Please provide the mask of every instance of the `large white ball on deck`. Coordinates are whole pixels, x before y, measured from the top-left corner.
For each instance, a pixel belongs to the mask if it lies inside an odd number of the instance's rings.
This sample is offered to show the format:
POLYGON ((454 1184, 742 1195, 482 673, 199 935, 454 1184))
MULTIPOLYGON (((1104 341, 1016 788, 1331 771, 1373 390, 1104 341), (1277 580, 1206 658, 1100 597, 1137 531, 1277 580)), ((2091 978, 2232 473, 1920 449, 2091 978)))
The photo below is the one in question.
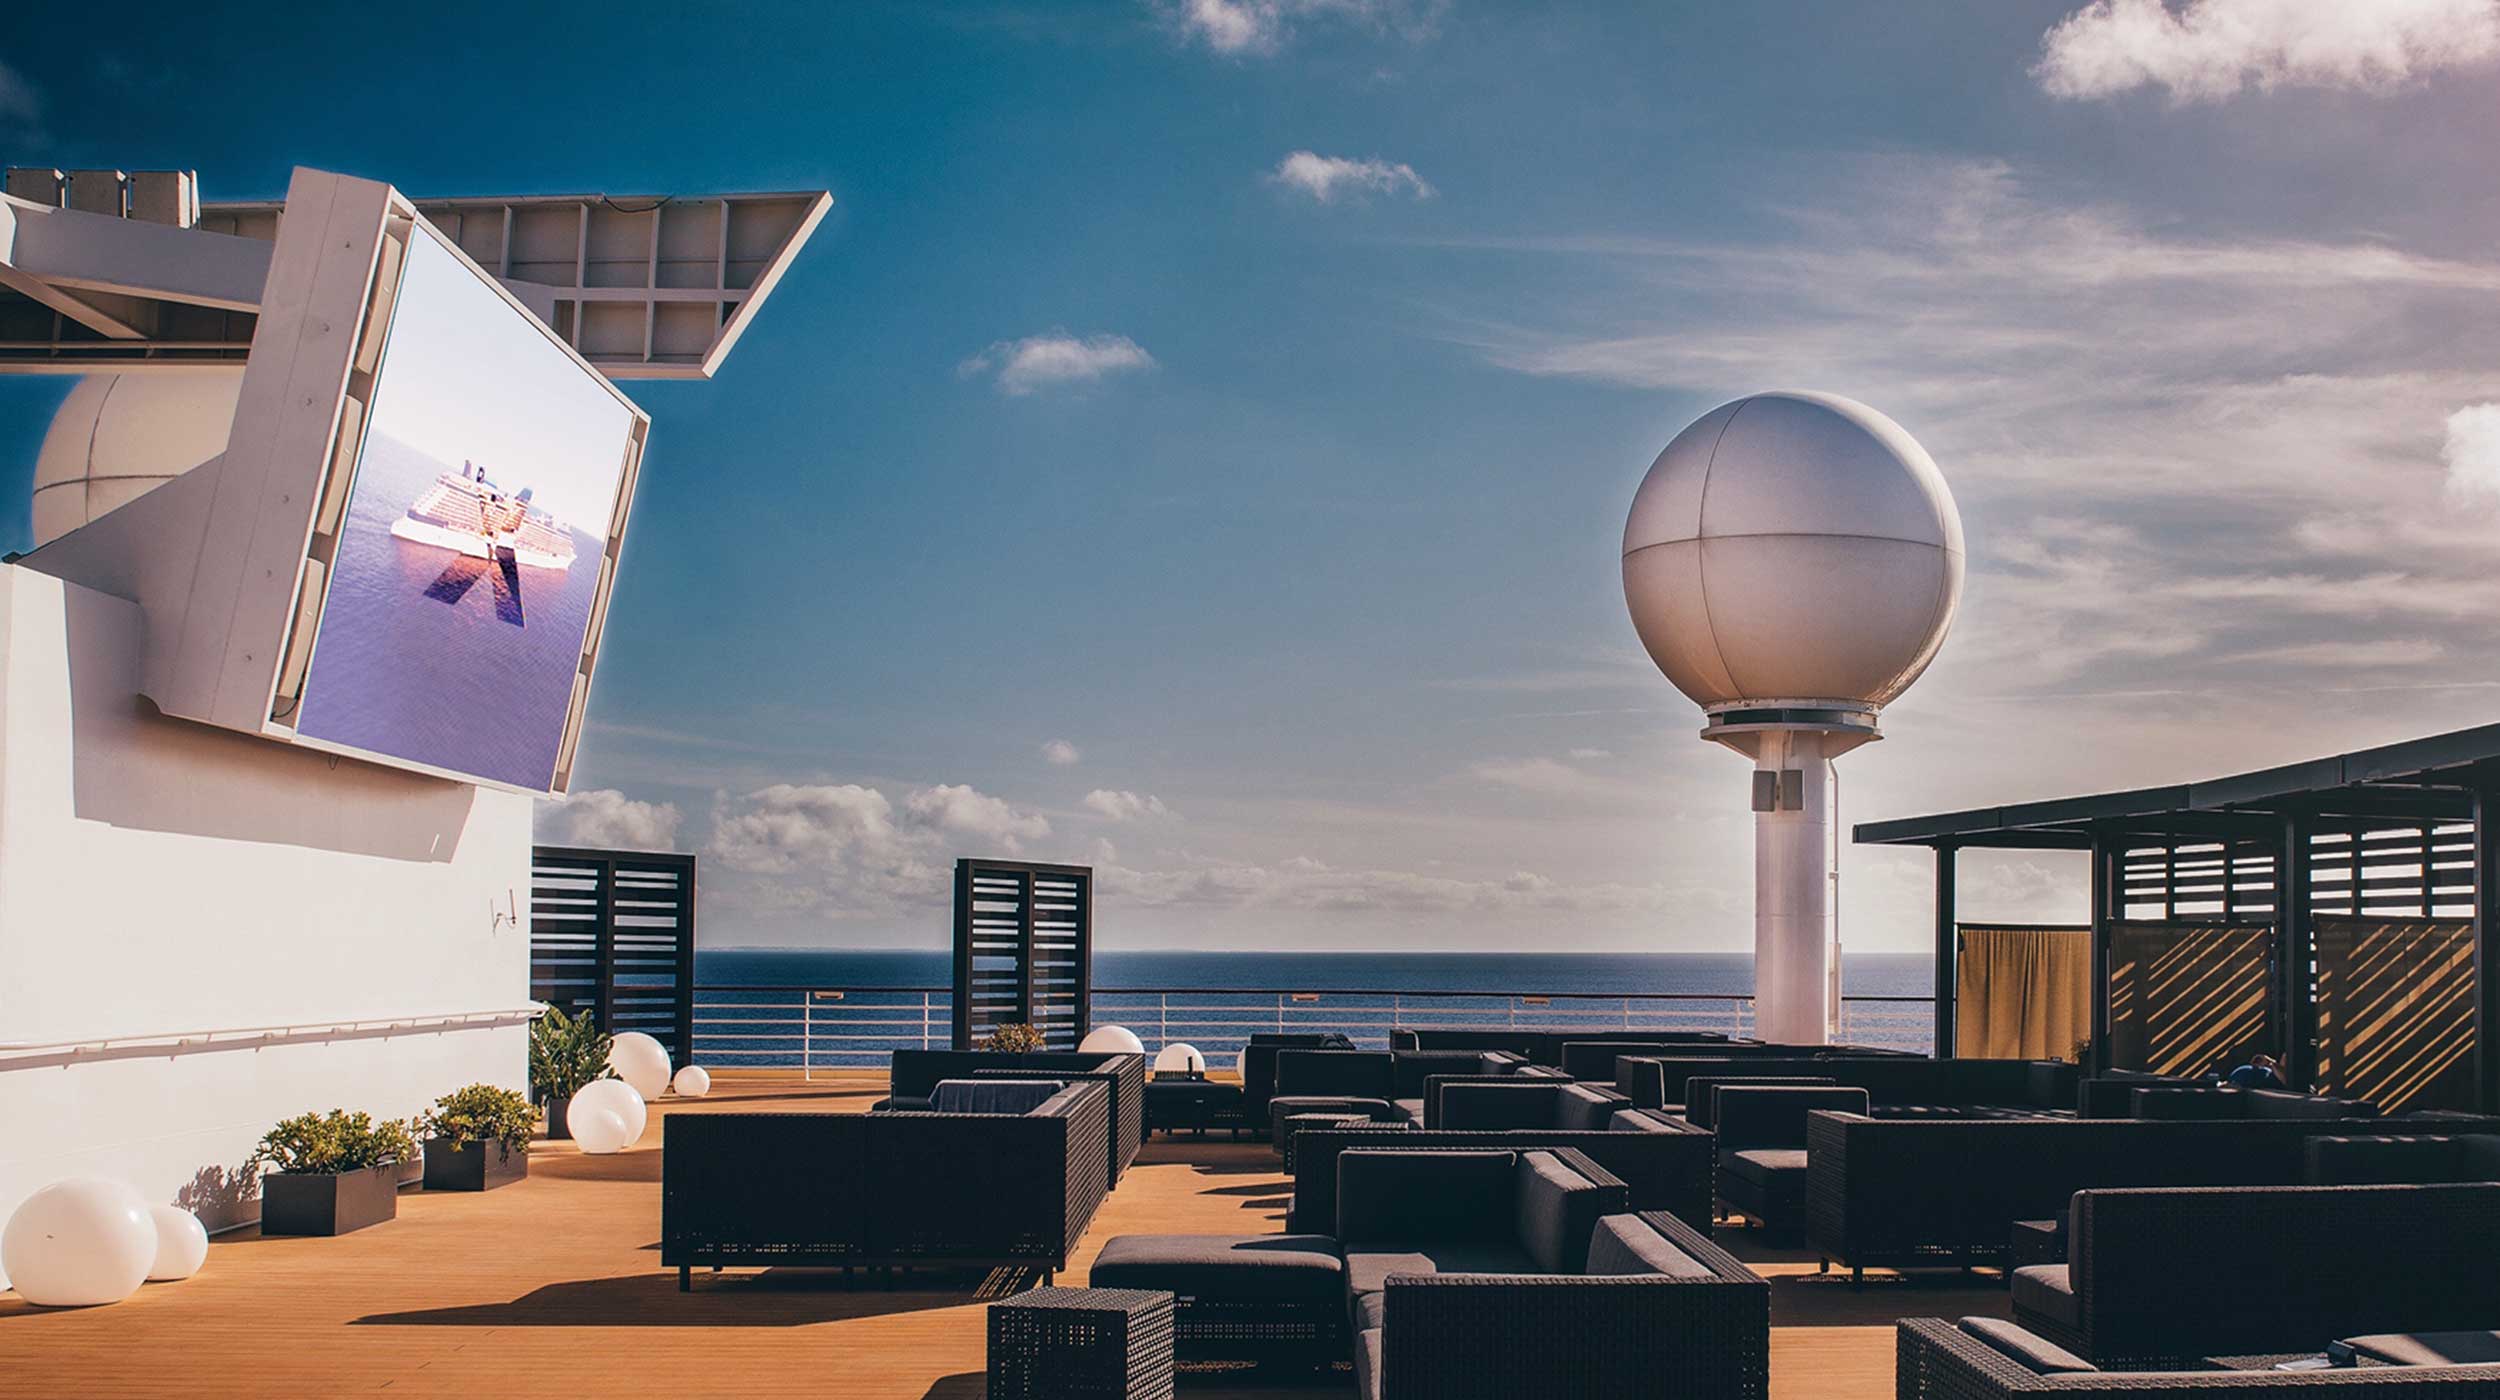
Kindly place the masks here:
POLYGON ((1124 1027, 1109 1025, 1095 1028, 1084 1037, 1078 1048, 1082 1053, 1121 1053, 1142 1054, 1144 1050, 1143 1042, 1131 1031, 1124 1027))
POLYGON ((588 1155, 607 1155, 622 1151, 631 1141, 625 1122, 612 1107, 597 1106, 585 1110, 568 1110, 568 1127, 579 1149, 588 1155))
POLYGON ((669 1086, 672 1072, 671 1061, 665 1047, 650 1035, 638 1032, 623 1032, 612 1037, 608 1067, 646 1101, 659 1098, 669 1086))
POLYGON ((1197 1048, 1189 1044, 1176 1042, 1166 1045, 1156 1055, 1152 1067, 1156 1073, 1202 1073, 1205 1068, 1204 1056, 1197 1048))
POLYGON ((140 1288, 157 1256, 158 1230, 146 1202, 129 1185, 101 1177, 73 1177, 44 1186, 21 1203, 0 1232, 0 1269, 24 1301, 45 1307, 91 1306, 119 1302, 140 1288))
POLYGON ((193 1213, 172 1205, 158 1204, 149 1209, 158 1240, 155 1257, 146 1277, 152 1281, 173 1281, 191 1278, 204 1264, 208 1249, 208 1238, 204 1227, 193 1213))
POLYGON ((688 1065, 678 1070, 672 1081, 671 1086, 675 1093, 683 1097, 693 1098, 705 1096, 711 1086, 710 1076, 707 1071, 694 1065, 688 1065))
POLYGON ((641 1095, 620 1079, 601 1079, 584 1086, 571 1097, 567 1109, 567 1124, 575 1139, 586 1152, 613 1152, 637 1142, 647 1125, 647 1110, 641 1095), (581 1115, 605 1111, 615 1115, 622 1137, 614 1146, 593 1147, 581 1128, 581 1115))
POLYGON ((1782 392, 1755 395, 1717 407, 1675 437, 1654 462, 1632 503, 1623 541, 1623 585, 1633 622, 1652 659, 1677 687, 1707 710, 1777 703, 1872 711, 1900 695, 1932 661, 1958 608, 1965 571, 1963 529, 1951 493, 1931 457, 1898 423, 1864 404, 1829 394, 1782 392))

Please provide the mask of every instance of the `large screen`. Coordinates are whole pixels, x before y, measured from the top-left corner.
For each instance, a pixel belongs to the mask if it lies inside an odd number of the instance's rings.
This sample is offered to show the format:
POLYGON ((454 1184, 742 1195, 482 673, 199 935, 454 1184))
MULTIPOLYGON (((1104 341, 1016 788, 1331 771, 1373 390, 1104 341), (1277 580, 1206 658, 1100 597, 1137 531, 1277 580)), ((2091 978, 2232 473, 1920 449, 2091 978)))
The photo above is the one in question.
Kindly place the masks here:
POLYGON ((610 532, 618 527, 639 416, 604 380, 561 348, 539 324, 419 226, 412 230, 377 374, 293 727, 300 738, 538 792, 555 786, 587 637, 599 607, 610 532))

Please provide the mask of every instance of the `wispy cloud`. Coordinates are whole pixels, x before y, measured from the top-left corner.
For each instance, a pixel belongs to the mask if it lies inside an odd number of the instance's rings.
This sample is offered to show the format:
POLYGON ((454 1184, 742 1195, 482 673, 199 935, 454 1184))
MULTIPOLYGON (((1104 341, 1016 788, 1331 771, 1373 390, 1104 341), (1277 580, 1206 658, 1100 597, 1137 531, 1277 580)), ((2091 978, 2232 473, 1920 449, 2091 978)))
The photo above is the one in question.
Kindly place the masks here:
POLYGON ((1304 22, 1331 20, 1418 38, 1431 34, 1445 0, 1156 0, 1156 7, 1184 40, 1226 56, 1269 55, 1284 49, 1304 22))
POLYGON ((952 861, 968 844, 1017 855, 1027 842, 1051 835, 1047 819, 965 785, 941 784, 908 791, 899 800, 875 787, 854 783, 794 785, 785 783, 715 799, 708 853, 728 869, 754 878, 739 891, 745 902, 766 907, 812 911, 830 917, 883 914, 943 900, 952 861))
POLYGON ((1268 177, 1273 183, 1324 204, 1371 195, 1405 195, 1420 199, 1432 198, 1436 191, 1409 164, 1376 158, 1360 159, 1320 155, 1308 150, 1297 150, 1284 157, 1268 177))
POLYGON ((969 378, 992 373, 1001 392, 1020 397, 1048 387, 1095 382, 1111 375, 1154 368, 1157 362, 1143 347, 1125 335, 1099 334, 1081 338, 1056 331, 1020 339, 999 341, 957 365, 957 374, 969 378))
POLYGON ((2446 419, 2441 459, 2447 468, 2451 495, 2485 502, 2500 498, 2500 403, 2481 403, 2457 410, 2446 419))
POLYGON ((1125 790, 1094 789, 1081 800, 1087 810, 1114 821, 1129 822, 1163 818, 1173 815, 1168 807, 1159 797, 1125 790))
POLYGON ((1082 755, 1080 749, 1072 742, 1064 738, 1055 738, 1043 743, 1040 752, 1045 761, 1055 766, 1070 766, 1080 762, 1082 755))
POLYGON ((1670 886, 1558 881, 1535 871, 1518 871, 1496 878, 1473 878, 1391 869, 1339 868, 1305 855, 1267 864, 1201 862, 1163 870, 1142 870, 1116 866, 1096 872, 1103 895, 1139 907, 1270 908, 1348 912, 1446 913, 1532 911, 1688 911, 1717 897, 1714 893, 1670 886))
POLYGON ((40 123, 43 107, 41 95, 34 83, 21 72, 4 61, 0 61, 0 131, 26 131, 34 128, 40 123))
POLYGON ((543 801, 537 807, 535 825, 537 836, 552 843, 597 848, 667 851, 676 849, 683 814, 674 803, 634 800, 615 788, 576 792, 565 798, 543 801))
POLYGON ((2500 0, 2189 0, 2175 11, 2165 0, 2095 0, 2048 30, 2034 75, 2047 92, 2066 99, 2102 98, 2148 86, 2163 89, 2174 102, 2220 101, 2244 90, 2301 86, 2387 91, 2433 71, 2482 63, 2500 54, 2500 0))

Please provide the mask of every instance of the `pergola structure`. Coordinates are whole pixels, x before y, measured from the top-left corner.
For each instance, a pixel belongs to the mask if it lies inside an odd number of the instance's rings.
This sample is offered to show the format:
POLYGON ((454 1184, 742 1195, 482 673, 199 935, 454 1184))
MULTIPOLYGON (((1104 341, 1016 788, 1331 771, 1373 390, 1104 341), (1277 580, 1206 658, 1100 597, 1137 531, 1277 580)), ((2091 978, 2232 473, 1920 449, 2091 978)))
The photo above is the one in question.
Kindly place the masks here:
POLYGON ((2295 1082, 2375 1091, 2387 1098, 2500 1112, 2500 743, 2500 725, 2491 725, 2205 781, 1861 824, 1853 833, 1860 844, 1927 846, 1936 853, 1936 1053, 1953 1054, 1957 973, 1956 856, 1963 848, 2076 850, 2091 854, 2092 1047, 2098 1067, 2209 1069, 2192 1055, 2280 1047, 2295 1082))

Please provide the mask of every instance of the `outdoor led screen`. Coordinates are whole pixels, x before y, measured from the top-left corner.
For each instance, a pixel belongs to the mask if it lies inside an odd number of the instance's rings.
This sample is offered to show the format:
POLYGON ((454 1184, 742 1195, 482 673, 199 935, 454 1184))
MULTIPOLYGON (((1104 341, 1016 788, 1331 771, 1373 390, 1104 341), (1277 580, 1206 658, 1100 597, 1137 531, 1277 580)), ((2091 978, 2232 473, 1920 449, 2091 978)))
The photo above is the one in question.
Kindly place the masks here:
POLYGON ((521 789, 549 792, 569 776, 568 725, 583 690, 639 444, 641 414, 527 313, 419 223, 412 227, 356 457, 352 485, 329 565, 296 712, 272 716, 303 741, 521 789))

